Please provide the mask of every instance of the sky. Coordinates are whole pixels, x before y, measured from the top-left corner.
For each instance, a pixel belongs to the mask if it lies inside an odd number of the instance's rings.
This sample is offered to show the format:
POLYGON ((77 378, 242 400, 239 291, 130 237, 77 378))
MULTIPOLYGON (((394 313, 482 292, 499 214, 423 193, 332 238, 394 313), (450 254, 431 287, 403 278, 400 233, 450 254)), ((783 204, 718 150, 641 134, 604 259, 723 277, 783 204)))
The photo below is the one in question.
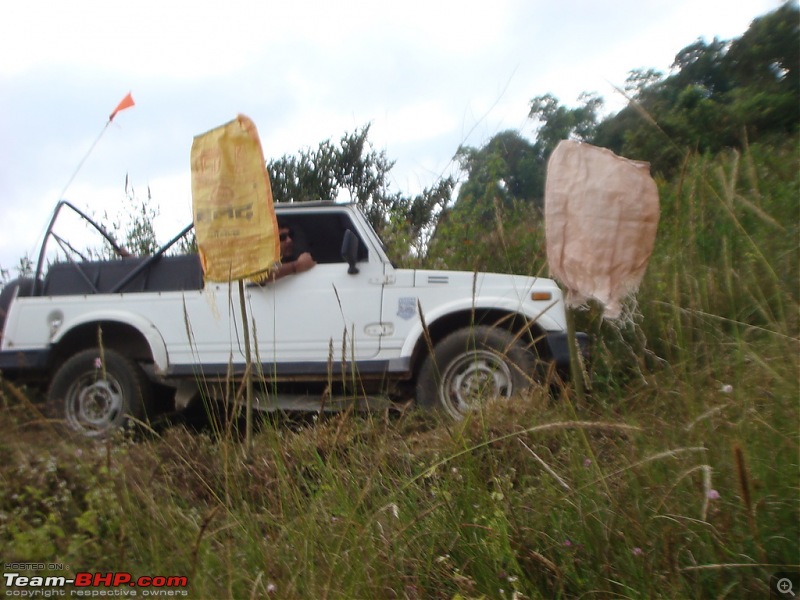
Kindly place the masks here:
POLYGON ((632 69, 653 68, 668 73, 676 53, 699 38, 729 40, 743 35, 752 20, 781 6, 780 0, 492 0, 405 0, 399 3, 376 0, 209 1, 132 0, 30 0, 5 4, 0 29, 0 267, 13 271, 23 254, 35 257, 55 203, 63 197, 90 214, 124 218, 126 178, 138 199, 147 198, 160 212, 155 228, 162 243, 191 221, 191 178, 189 158, 193 137, 243 114, 255 122, 267 161, 313 147, 369 124, 372 146, 396 162, 392 174, 394 190, 412 194, 457 171, 453 156, 460 145, 480 147, 496 133, 510 129, 532 137, 535 124, 527 118, 530 99, 550 92, 566 106, 576 106, 581 92, 595 92, 605 99, 607 113, 619 111, 626 102, 618 92, 632 69), (107 122, 112 109, 130 91, 136 104, 107 122))

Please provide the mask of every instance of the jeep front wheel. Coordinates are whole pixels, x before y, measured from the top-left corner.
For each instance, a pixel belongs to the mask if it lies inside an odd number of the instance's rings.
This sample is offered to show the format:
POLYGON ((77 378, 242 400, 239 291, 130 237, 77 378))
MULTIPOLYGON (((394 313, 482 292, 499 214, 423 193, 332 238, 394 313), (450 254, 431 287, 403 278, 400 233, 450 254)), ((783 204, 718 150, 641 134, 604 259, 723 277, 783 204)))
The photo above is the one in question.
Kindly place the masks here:
POLYGON ((112 350, 94 348, 79 352, 63 363, 54 376, 47 395, 47 416, 64 422, 70 429, 88 437, 99 438, 126 424, 131 419, 142 419, 145 412, 145 393, 148 383, 142 369, 128 358, 112 350))
POLYGON ((460 419, 490 398, 509 398, 528 389, 531 385, 535 360, 533 354, 523 347, 513 334, 507 330, 483 326, 458 330, 435 345, 433 353, 426 358, 419 375, 417 386, 417 403, 421 408, 441 410, 456 420, 460 419))

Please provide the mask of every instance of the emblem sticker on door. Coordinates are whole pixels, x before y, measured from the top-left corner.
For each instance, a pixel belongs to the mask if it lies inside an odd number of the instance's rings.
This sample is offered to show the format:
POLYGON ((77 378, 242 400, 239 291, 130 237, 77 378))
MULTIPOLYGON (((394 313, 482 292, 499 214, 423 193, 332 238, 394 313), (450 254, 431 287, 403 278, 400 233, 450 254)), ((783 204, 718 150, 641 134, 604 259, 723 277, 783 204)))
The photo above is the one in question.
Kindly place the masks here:
POLYGON ((417 307, 417 299, 414 297, 402 297, 398 299, 398 310, 397 314, 401 319, 408 320, 412 318, 416 315, 417 307))

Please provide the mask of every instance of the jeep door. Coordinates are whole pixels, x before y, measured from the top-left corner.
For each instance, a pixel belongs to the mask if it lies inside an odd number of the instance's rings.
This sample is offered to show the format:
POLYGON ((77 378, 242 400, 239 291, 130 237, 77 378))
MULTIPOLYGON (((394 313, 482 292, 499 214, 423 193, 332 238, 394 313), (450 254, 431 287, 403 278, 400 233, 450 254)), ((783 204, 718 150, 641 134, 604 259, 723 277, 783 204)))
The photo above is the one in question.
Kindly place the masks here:
POLYGON ((274 281, 248 287, 249 309, 261 364, 275 364, 280 372, 280 364, 291 363, 298 369, 305 363, 317 363, 312 369, 324 369, 329 360, 338 363, 371 359, 380 349, 380 321, 383 278, 383 265, 376 253, 370 251, 348 211, 327 208, 316 211, 304 209, 289 210, 279 214, 279 222, 292 230, 296 255, 308 250, 318 263, 311 270, 274 281), (358 274, 348 274, 348 266, 341 255, 342 241, 348 228, 359 237, 358 274))

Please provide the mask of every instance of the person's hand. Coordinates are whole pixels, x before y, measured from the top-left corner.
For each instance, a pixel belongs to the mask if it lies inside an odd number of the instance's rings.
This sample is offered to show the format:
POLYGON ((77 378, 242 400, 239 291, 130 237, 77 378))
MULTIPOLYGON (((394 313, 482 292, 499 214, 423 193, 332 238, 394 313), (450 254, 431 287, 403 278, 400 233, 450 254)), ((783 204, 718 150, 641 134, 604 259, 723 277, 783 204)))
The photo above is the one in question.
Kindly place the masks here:
POLYGON ((304 252, 300 254, 294 263, 296 273, 301 273, 309 270, 317 264, 309 252, 304 252))

